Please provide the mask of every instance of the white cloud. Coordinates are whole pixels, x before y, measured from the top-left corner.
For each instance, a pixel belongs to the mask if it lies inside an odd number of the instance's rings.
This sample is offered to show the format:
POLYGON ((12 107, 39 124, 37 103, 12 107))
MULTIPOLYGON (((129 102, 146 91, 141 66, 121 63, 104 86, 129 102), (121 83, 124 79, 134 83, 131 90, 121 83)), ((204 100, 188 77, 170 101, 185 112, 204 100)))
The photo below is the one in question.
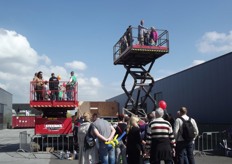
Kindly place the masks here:
POLYGON ((191 66, 195 66, 201 64, 205 62, 204 60, 195 60, 193 61, 191 66))
POLYGON ((232 51, 232 32, 231 30, 228 34, 224 33, 219 33, 215 31, 211 32, 206 32, 202 37, 197 45, 196 45, 199 52, 204 53, 227 53, 232 51))
POLYGON ((25 37, 19 34, 18 34, 14 31, 9 31, 4 29, 0 29, 0 62, 1 60, 0 70, 4 72, 15 73, 21 73, 26 74, 37 64, 38 60, 38 56, 35 50, 30 47, 30 45, 25 37))
POLYGON ((192 67, 196 66, 205 62, 204 60, 193 60, 191 64, 182 70, 188 69, 192 67))
POLYGON ((79 70, 85 70, 87 68, 86 64, 80 61, 72 61, 74 62, 66 63, 65 62, 65 66, 66 66, 72 69, 79 70))
POLYGON ((6 85, 5 84, 1 84, 0 82, 0 88, 6 88, 6 85))
POLYGON ((97 87, 101 87, 101 84, 98 78, 94 77, 92 77, 91 76, 90 81, 93 85, 93 86, 97 87))
MULTIPOLYGON (((0 87, 9 92, 13 94, 13 103, 29 103, 29 83, 32 79, 35 72, 42 71, 44 80, 49 80, 51 73, 54 73, 61 76, 61 81, 67 81, 70 77, 70 69, 74 70, 85 70, 87 67, 85 63, 80 61, 66 62, 63 66, 53 65, 48 55, 40 55, 30 46, 29 42, 26 37, 21 35, 14 31, 10 31, 5 29, 0 29, 0 62, 1 60, 0 69, 0 87)), ((106 96, 110 92, 103 91, 104 87, 103 88, 100 80, 96 77, 86 77, 86 75, 80 72, 77 76, 79 92, 78 94, 79 100, 86 101, 104 100, 109 97, 101 97, 106 96), (105 96, 103 92, 106 92, 105 96)))
POLYGON ((81 95, 83 96, 79 98, 83 101, 87 101, 100 100, 102 101, 107 98, 105 98, 101 97, 102 93, 102 89, 104 89, 99 79, 95 77, 92 77, 88 78, 81 75, 78 75, 78 81, 79 95, 81 95))
POLYGON ((50 65, 51 63, 51 61, 49 57, 45 55, 41 55, 43 56, 39 56, 39 58, 40 60, 45 62, 45 64, 50 65))

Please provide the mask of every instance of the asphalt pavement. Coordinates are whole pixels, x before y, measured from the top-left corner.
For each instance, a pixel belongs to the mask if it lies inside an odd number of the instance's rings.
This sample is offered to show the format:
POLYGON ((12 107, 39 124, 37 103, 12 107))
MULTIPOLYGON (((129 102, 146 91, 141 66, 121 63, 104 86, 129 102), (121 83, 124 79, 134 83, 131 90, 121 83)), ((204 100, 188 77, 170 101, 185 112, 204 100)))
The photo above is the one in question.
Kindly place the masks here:
MULTIPOLYGON (((63 160, 59 159, 59 155, 53 153, 45 152, 23 152, 23 151, 19 149, 19 133, 23 131, 26 131, 29 136, 29 138, 34 135, 34 130, 32 129, 2 129, 4 130, 0 130, 0 164, 64 164, 62 163, 69 164, 77 164, 78 160, 65 159, 63 160)), ((204 154, 199 153, 195 156, 196 164, 232 164, 232 158, 230 157, 221 156, 213 154, 208 154, 206 155, 204 154)))

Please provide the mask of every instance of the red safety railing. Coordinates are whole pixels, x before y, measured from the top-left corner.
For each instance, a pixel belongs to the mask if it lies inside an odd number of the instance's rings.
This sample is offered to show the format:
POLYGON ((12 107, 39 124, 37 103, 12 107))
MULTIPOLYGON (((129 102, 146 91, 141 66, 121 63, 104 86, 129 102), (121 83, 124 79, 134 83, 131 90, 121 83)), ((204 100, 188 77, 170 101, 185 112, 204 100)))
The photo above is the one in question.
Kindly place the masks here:
POLYGON ((78 83, 74 84, 73 85, 66 81, 51 82, 47 81, 43 81, 39 83, 37 82, 32 81, 31 83, 30 81, 30 106, 36 108, 49 108, 53 107, 66 108, 70 108, 77 107, 78 105, 78 83), (49 86, 50 83, 50 88, 49 86))

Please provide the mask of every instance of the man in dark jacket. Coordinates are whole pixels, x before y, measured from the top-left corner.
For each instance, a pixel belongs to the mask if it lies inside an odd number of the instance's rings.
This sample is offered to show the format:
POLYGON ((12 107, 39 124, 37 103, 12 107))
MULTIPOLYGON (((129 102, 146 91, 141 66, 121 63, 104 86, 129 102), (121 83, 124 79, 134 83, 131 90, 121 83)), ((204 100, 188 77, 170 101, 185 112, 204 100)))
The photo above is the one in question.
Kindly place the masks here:
POLYGON ((53 74, 52 72, 51 77, 49 80, 49 88, 51 92, 51 100, 58 100, 58 98, 59 90, 58 92, 59 81, 57 77, 56 78, 54 72, 53 74))

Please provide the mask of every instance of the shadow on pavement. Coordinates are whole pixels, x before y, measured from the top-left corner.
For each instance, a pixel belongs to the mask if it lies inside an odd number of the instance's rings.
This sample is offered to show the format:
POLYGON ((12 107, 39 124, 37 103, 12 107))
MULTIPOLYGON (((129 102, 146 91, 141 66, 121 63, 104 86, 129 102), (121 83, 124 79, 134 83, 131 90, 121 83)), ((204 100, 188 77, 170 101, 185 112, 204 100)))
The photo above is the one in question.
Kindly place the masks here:
POLYGON ((16 152, 19 148, 19 144, 0 144, 0 152, 16 152))

